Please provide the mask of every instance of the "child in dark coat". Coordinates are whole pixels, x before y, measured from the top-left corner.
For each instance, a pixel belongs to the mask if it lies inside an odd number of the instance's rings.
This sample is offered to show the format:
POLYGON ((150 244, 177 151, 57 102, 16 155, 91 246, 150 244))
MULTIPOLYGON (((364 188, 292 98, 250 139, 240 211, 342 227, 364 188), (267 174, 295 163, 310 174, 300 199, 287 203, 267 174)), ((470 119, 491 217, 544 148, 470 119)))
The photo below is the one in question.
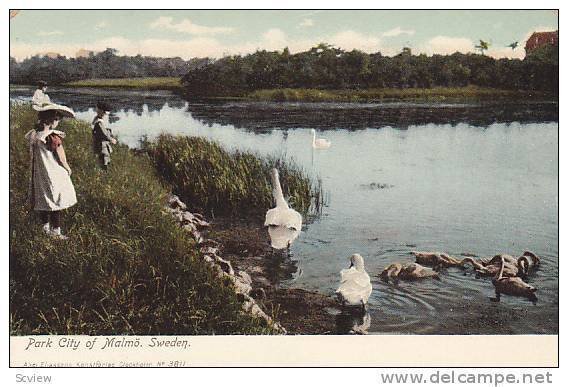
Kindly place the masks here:
POLYGON ((112 149, 111 144, 116 144, 117 140, 112 135, 111 129, 105 126, 104 118, 109 115, 111 109, 109 105, 103 102, 99 102, 97 105, 97 114, 92 123, 93 127, 93 148, 95 153, 98 157, 99 163, 103 170, 107 170, 109 164, 111 160, 112 149))

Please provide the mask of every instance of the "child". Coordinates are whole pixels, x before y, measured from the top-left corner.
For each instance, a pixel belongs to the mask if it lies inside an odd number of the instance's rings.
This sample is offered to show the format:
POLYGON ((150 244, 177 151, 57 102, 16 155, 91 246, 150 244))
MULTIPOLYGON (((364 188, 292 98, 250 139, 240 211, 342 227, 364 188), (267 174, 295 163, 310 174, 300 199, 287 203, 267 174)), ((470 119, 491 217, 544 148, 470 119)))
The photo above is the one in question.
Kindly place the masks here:
POLYGON ((32 208, 40 214, 43 224, 43 229, 45 233, 58 239, 69 239, 61 233, 61 211, 72 206, 77 203, 76 194, 70 177, 71 169, 67 161, 62 141, 65 136, 64 132, 56 130, 63 116, 74 117, 74 112, 66 106, 53 104, 45 104, 39 111, 39 119, 35 129, 30 131, 25 135, 29 143, 31 162, 31 175, 29 197, 32 208))
POLYGON ((112 135, 111 129, 105 127, 104 118, 110 113, 110 109, 109 105, 103 102, 99 102, 97 105, 97 114, 92 123, 93 127, 93 148, 95 153, 98 157, 102 170, 107 170, 112 150, 111 144, 116 144, 117 140, 112 135))
POLYGON ((37 89, 36 89, 32 98, 32 102, 34 109, 36 109, 51 103, 50 98, 46 93, 47 87, 47 83, 44 81, 38 81, 37 89))

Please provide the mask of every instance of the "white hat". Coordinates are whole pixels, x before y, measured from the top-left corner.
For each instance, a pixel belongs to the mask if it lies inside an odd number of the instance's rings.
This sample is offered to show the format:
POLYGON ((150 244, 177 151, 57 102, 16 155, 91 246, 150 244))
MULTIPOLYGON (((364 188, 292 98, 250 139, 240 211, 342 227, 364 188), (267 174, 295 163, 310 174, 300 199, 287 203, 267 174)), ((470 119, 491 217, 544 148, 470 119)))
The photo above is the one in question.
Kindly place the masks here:
POLYGON ((33 109, 39 112, 53 110, 55 110, 62 115, 66 117, 75 117, 75 114, 72 109, 66 106, 53 103, 45 103, 47 104, 38 105, 34 104, 33 109))

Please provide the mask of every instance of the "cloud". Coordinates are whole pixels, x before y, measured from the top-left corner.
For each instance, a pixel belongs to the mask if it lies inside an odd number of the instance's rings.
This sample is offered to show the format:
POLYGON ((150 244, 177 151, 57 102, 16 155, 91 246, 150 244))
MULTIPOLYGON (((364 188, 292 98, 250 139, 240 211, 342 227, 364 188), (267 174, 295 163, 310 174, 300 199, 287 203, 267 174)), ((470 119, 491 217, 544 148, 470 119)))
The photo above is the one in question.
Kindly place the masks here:
POLYGON ((262 36, 263 42, 266 48, 270 50, 277 50, 285 47, 288 42, 288 39, 286 35, 282 30, 276 28, 272 28, 265 32, 262 36))
POLYGON ((306 18, 302 20, 299 25, 301 27, 310 27, 314 26, 314 22, 313 19, 309 18, 306 18))
POLYGON ((383 33, 382 32, 382 37, 394 37, 405 34, 408 35, 413 35, 415 34, 415 30, 405 30, 400 27, 395 28, 387 31, 383 33))
POLYGON ((50 36, 63 35, 63 32, 59 30, 54 30, 56 31, 39 31, 37 34, 37 36, 48 37, 50 36))
POLYGON ((229 27, 211 27, 199 25, 195 24, 188 19, 184 19, 177 23, 174 23, 172 17, 166 17, 162 16, 157 19, 150 24, 151 29, 161 29, 163 28, 171 30, 182 33, 185 33, 193 35, 210 35, 225 34, 233 32, 234 29, 229 27))
POLYGON ((55 52, 68 57, 74 57, 78 49, 86 49, 94 51, 101 51, 107 48, 116 48, 120 55, 138 55, 168 57, 178 56, 187 59, 194 57, 210 57, 217 58, 227 55, 248 54, 260 49, 271 50, 281 50, 287 46, 292 53, 307 50, 321 42, 325 42, 346 50, 358 49, 367 52, 375 52, 379 50, 384 53, 391 54, 397 52, 381 47, 381 38, 348 30, 331 35, 314 36, 308 39, 292 39, 283 31, 277 28, 272 28, 261 34, 257 40, 250 41, 239 44, 224 44, 215 37, 199 36, 183 40, 153 39, 133 40, 118 36, 89 42, 82 42, 78 44, 56 44, 44 43, 40 44, 12 43, 10 47, 10 54, 19 61, 42 52, 55 52))
POLYGON ((524 43, 522 46, 519 42, 519 46, 514 50, 509 47, 490 47, 484 54, 497 59, 506 58, 512 59, 514 58, 519 59, 523 59, 525 56, 524 43))
MULTIPOLYGON (((187 59, 195 57, 205 57, 218 58, 228 55, 248 54, 258 50, 282 50, 285 46, 293 53, 307 50, 321 42, 325 42, 348 51, 355 49, 370 53, 379 51, 385 55, 394 55, 400 52, 401 47, 385 44, 380 35, 365 34, 351 30, 345 30, 334 34, 320 35, 308 38, 296 39, 290 37, 282 29, 272 28, 267 30, 256 39, 237 44, 228 44, 212 36, 194 36, 187 39, 172 40, 168 39, 149 39, 135 40, 117 36, 89 42, 81 42, 77 44, 58 44, 47 42, 32 44, 13 42, 10 47, 10 55, 19 60, 44 52, 55 52, 68 57, 74 57, 78 49, 86 49, 96 51, 102 51, 108 47, 117 49, 120 55, 138 55, 168 57, 178 56, 187 59)), ((462 53, 475 52, 475 41, 465 37, 440 36, 432 38, 420 45, 412 48, 414 53, 439 54, 451 54, 457 51, 462 53)), ((519 46, 515 51, 505 46, 512 42, 494 43, 485 54, 498 58, 524 58, 524 44, 532 32, 539 31, 556 30, 549 27, 536 27, 527 32, 525 37, 519 41, 519 46)))
POLYGON ((108 27, 108 23, 106 21, 102 21, 100 22, 95 25, 95 29, 100 30, 98 29, 103 29, 107 27, 108 27))
POLYGON ((456 52, 466 53, 475 51, 474 43, 470 38, 442 36, 437 36, 427 41, 424 45, 418 47, 418 51, 421 53, 425 53, 429 55, 437 54, 446 55, 452 54, 456 52))
POLYGON ((372 35, 366 35, 350 30, 346 30, 333 35, 328 38, 326 42, 337 46, 345 50, 351 50, 355 49, 367 52, 375 52, 381 50, 381 41, 379 38, 372 35))

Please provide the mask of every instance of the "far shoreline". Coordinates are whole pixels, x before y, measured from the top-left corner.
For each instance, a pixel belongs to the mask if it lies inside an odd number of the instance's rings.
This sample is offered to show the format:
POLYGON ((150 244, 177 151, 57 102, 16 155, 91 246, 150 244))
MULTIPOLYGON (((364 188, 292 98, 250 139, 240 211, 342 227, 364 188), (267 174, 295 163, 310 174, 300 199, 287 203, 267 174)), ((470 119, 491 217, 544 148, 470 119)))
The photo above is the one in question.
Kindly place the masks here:
MULTIPOLYGON (((558 95, 539 91, 523 90, 510 90, 472 86, 456 87, 412 88, 348 89, 319 89, 297 88, 262 89, 239 95, 208 95, 188 93, 183 87, 179 78, 169 77, 155 77, 151 78, 128 78, 90 79, 52 85, 56 87, 81 88, 95 88, 121 90, 141 90, 150 91, 167 90, 175 93, 190 101, 206 101, 227 102, 231 101, 252 102, 324 102, 347 103, 400 102, 445 102, 450 103, 491 101, 524 102, 558 102, 558 95)), ((30 85, 10 84, 10 86, 35 87, 30 85)))

